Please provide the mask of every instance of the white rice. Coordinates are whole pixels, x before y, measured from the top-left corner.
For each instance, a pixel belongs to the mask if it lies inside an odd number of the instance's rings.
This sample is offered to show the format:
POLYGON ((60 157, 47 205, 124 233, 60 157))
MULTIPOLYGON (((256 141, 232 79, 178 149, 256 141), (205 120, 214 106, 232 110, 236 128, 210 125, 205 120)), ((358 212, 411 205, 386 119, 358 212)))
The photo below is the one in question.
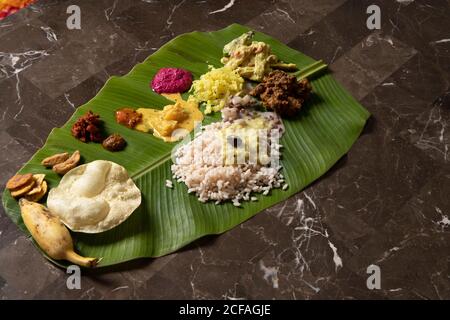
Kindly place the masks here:
POLYGON ((278 115, 272 112, 259 112, 254 109, 256 100, 248 96, 243 98, 234 97, 228 105, 222 111, 222 122, 217 122, 203 127, 201 132, 196 133, 194 140, 178 148, 174 154, 174 163, 172 167, 173 178, 180 182, 184 182, 188 188, 188 193, 194 193, 202 203, 211 200, 218 204, 224 201, 231 201, 234 206, 239 207, 243 201, 257 201, 253 194, 257 192, 267 196, 272 188, 282 188, 285 183, 283 176, 279 172, 281 166, 276 162, 263 165, 264 159, 272 160, 280 155, 279 151, 282 146, 272 137, 265 142, 264 136, 273 130, 281 135, 284 131, 284 126, 278 115), (247 137, 241 137, 236 130, 235 123, 239 126, 247 127, 246 120, 262 118, 270 130, 261 136, 257 133, 246 131, 247 137), (232 162, 238 158, 239 151, 250 152, 250 150, 256 151, 254 143, 258 143, 258 148, 269 147, 270 151, 269 157, 258 155, 259 161, 245 159, 244 164, 232 162), (231 164, 228 158, 223 155, 231 151, 231 164), (261 140, 250 139, 256 135, 261 140))
POLYGON ((256 201, 258 198, 251 196, 253 193, 261 193, 267 196, 272 188, 282 188, 284 180, 279 172, 281 167, 264 166, 260 164, 252 163, 225 165, 222 150, 224 141, 220 132, 220 130, 230 126, 230 122, 218 122, 203 127, 203 131, 188 143, 178 148, 175 152, 175 162, 171 168, 175 180, 184 182, 187 185, 189 193, 195 193, 200 202, 205 202, 211 200, 218 204, 227 200, 231 200, 232 204, 239 207, 242 201, 256 201))
POLYGON ((170 180, 166 180, 166 183, 165 184, 167 188, 173 188, 173 182, 170 180))

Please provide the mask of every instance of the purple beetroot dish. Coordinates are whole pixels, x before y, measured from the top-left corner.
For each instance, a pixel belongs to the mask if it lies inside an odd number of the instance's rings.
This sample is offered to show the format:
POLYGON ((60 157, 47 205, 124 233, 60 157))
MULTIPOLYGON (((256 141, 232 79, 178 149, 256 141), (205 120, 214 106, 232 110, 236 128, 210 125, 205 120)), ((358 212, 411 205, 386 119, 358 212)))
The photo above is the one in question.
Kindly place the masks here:
POLYGON ((152 89, 159 94, 164 93, 179 93, 187 91, 191 87, 193 78, 191 73, 186 70, 178 68, 161 68, 154 77, 151 84, 152 89))

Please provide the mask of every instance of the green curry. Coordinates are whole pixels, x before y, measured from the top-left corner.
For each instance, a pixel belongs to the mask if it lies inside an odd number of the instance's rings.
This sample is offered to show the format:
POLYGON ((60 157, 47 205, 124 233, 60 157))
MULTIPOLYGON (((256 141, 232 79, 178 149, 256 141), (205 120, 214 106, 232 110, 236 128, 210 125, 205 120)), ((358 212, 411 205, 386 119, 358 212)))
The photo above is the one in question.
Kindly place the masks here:
POLYGON ((233 40, 224 46, 224 57, 220 60, 224 65, 229 67, 238 72, 238 74, 247 79, 255 81, 262 81, 264 76, 269 73, 274 69, 280 69, 288 71, 292 71, 297 69, 296 64, 290 64, 280 61, 276 55, 272 54, 270 46, 263 42, 253 41, 254 32, 250 31, 233 40))

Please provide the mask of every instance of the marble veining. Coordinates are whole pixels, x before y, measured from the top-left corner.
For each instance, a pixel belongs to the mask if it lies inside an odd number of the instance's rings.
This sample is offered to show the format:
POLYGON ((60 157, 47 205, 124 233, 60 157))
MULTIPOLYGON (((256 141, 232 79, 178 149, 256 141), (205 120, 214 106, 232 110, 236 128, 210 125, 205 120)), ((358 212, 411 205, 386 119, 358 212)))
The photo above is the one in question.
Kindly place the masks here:
POLYGON ((223 8, 212 11, 211 11, 207 14, 214 14, 224 12, 228 10, 229 9, 234 6, 236 0, 230 0, 223 8))
POLYGON ((47 50, 31 50, 23 52, 9 52, 11 53, 0 52, 0 67, 1 75, 0 79, 5 79, 10 77, 15 76, 32 65, 33 61, 49 55, 47 50))

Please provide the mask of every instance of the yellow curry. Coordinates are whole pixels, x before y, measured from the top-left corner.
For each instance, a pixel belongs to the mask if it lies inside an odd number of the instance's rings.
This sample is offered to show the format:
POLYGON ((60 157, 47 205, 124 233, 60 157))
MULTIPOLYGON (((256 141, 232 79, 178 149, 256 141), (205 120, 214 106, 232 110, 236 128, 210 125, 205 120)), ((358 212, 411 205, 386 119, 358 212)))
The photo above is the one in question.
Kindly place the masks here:
POLYGON ((198 109, 198 104, 192 101, 184 101, 180 94, 176 93, 177 94, 161 94, 165 97, 170 100, 175 102, 175 104, 166 106, 161 110, 146 108, 140 108, 136 110, 138 113, 142 114, 142 120, 135 127, 136 130, 144 132, 152 132, 154 136, 158 137, 167 142, 174 142, 180 140, 192 131, 196 123, 203 121, 203 113, 198 109))

